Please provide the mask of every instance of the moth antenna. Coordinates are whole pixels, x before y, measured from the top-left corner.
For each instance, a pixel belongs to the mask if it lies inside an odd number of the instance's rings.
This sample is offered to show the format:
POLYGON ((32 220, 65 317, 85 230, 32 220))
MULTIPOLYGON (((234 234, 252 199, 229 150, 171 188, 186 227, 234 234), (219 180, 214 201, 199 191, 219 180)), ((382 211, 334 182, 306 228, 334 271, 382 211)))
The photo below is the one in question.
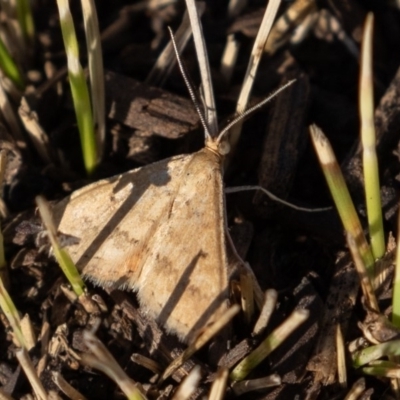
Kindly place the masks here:
POLYGON ((219 143, 227 132, 237 123, 245 118, 256 110, 257 110, 262 107, 280 93, 291 85, 297 80, 295 79, 289 81, 284 85, 278 89, 269 96, 263 100, 246 110, 233 119, 219 134, 217 139, 217 143, 219 143))
POLYGON ((234 193, 244 191, 255 191, 260 190, 265 194, 272 200, 299 211, 312 212, 316 212, 329 211, 334 207, 314 208, 309 208, 298 206, 294 204, 284 200, 275 195, 268 190, 260 186, 256 185, 247 185, 243 186, 225 188, 225 193, 234 193))
POLYGON ((174 36, 172 29, 168 25, 168 29, 170 34, 172 44, 177 60, 178 65, 182 76, 196 111, 198 113, 200 120, 205 132, 206 140, 211 140, 211 135, 207 124, 204 116, 201 109, 193 88, 189 80, 179 53, 174 36))

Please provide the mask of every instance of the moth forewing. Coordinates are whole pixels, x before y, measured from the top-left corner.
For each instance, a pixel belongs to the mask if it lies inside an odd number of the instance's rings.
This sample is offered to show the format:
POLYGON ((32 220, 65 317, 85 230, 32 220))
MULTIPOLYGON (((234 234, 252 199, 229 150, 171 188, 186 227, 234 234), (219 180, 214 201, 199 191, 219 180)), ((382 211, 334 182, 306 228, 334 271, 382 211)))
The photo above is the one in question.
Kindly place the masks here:
POLYGON ((137 290, 140 302, 149 315, 155 318, 170 331, 175 333, 184 341, 190 340, 197 330, 213 320, 227 308, 228 290, 228 276, 224 229, 224 199, 221 168, 222 158, 216 151, 207 147, 192 155, 175 157, 134 170, 113 178, 94 183, 76 192, 54 206, 54 214, 60 233, 76 237, 80 242, 67 247, 74 261, 85 277, 100 285, 137 290))
POLYGON ((68 249, 79 270, 101 285, 118 287, 128 283, 130 277, 123 268, 127 256, 127 252, 135 250, 139 252, 143 251, 143 244, 144 240, 170 203, 181 172, 188 160, 188 156, 181 156, 152 164, 146 167, 130 171, 118 176, 96 182, 77 191, 54 206, 53 213, 59 232, 64 235, 70 235, 79 239, 79 243, 69 246, 68 249), (139 229, 144 225, 146 229, 139 229), (177 175, 171 172, 176 171, 177 175))
POLYGON ((150 246, 151 252, 143 267, 142 276, 139 277, 139 299, 143 305, 153 304, 148 309, 167 329, 175 332, 183 339, 190 339, 195 332, 213 319, 216 314, 225 309, 228 296, 228 277, 224 230, 223 194, 220 157, 209 150, 205 149, 193 155, 183 171, 170 211, 155 233, 150 246))

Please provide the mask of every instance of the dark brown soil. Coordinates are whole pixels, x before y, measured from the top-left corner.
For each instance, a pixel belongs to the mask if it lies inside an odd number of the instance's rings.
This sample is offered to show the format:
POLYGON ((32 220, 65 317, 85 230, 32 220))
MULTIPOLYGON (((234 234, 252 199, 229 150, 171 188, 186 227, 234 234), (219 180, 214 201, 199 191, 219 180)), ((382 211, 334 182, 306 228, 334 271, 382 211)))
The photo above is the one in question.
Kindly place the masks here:
MULTIPOLYGON (((169 39, 167 25, 177 30, 185 8, 183 1, 152 9, 147 1, 96 1, 103 41, 107 105, 107 143, 104 160, 90 180, 84 174, 76 122, 64 67, 66 63, 55 1, 39 0, 34 3, 37 39, 28 70, 37 72, 35 81, 29 81, 28 101, 48 137, 53 156, 51 162, 44 162, 26 137, 26 148, 16 144, 5 124, 0 133, 1 147, 8 150, 9 160, 3 196, 11 214, 5 224, 6 258, 9 264, 9 292, 22 316, 28 313, 38 336, 48 321, 50 340, 65 340, 58 353, 49 355, 41 378, 46 390, 56 390, 61 398, 66 398, 51 380, 52 372, 57 371, 88 399, 124 398, 115 384, 100 372, 80 366, 71 353, 87 351, 81 341, 82 331, 95 321, 79 304, 70 302, 61 285, 67 285, 53 258, 48 256, 48 245, 39 245, 37 232, 42 229, 34 223, 34 197, 41 193, 51 200, 59 199, 87 183, 175 155, 195 151, 203 146, 202 130, 178 70, 174 69, 162 88, 150 87, 144 82, 158 55, 169 39), (54 68, 54 78, 45 78, 45 64, 54 68)), ((252 94, 252 104, 264 98, 289 80, 295 78, 297 82, 245 122, 238 149, 225 176, 226 187, 260 184, 280 197, 303 207, 327 207, 333 204, 309 138, 308 127, 312 122, 318 124, 331 141, 358 210, 365 223, 362 169, 360 163, 358 97, 360 41, 366 12, 374 11, 374 82, 379 161, 386 237, 396 230, 399 193, 400 59, 400 12, 394 1, 317 0, 313 22, 302 38, 295 41, 293 30, 280 49, 263 56, 252 94)), ((335 209, 318 213, 300 212, 270 201, 264 195, 249 192, 227 195, 227 210, 231 234, 240 254, 251 265, 263 290, 274 288, 279 292, 278 304, 264 337, 276 327, 296 308, 310 309, 310 319, 251 373, 249 380, 277 373, 283 378, 280 386, 242 395, 246 399, 321 399, 344 398, 348 390, 340 387, 336 379, 328 381, 314 352, 324 324, 325 303, 335 310, 334 322, 341 322, 346 343, 362 335, 356 324, 366 318, 358 295, 356 305, 348 304, 350 296, 358 294, 358 283, 351 264, 347 260, 343 229, 335 209), (339 288, 346 294, 332 303, 328 293, 339 288), (343 260, 337 261, 341 251, 343 260)), ((98 316, 101 322, 97 335, 132 379, 150 388, 149 398, 169 398, 193 364, 201 365, 204 378, 198 390, 197 399, 208 392, 217 367, 212 346, 199 352, 169 380, 158 387, 154 384, 153 373, 131 361, 131 354, 137 353, 153 359, 163 368, 186 347, 174 337, 169 337, 141 314, 134 293, 115 291, 110 293, 88 283, 88 292, 106 305, 98 316)), ((232 115, 266 1, 253 0, 234 18, 227 18, 227 1, 208 1, 203 19, 203 27, 209 54, 219 117, 222 126, 232 115), (234 34, 241 47, 231 81, 220 75, 220 62, 228 34, 234 34)), ((0 330, 0 389, 17 399, 32 391, 17 363, 7 321, 2 314, 5 328, 0 330)), ((250 335, 257 317, 248 325, 240 314, 233 323, 230 349, 218 363, 231 368, 261 340, 250 335)), ((389 380, 366 377, 366 386, 375 400, 391 393, 389 380)), ((192 81, 198 86, 199 78, 194 48, 191 41, 182 56, 192 81)), ((78 1, 71 1, 82 50, 82 64, 86 65, 80 6, 78 1)), ((348 388, 363 375, 348 362, 348 388)), ((36 364, 45 352, 39 341, 30 354, 36 364)), ((236 398, 233 389, 227 388, 226 398, 236 398)), ((380 303, 383 310, 390 306, 387 298, 380 303)), ((328 362, 332 367, 336 363, 334 352, 328 362)), ((284 2, 280 15, 292 4, 284 2)), ((304 27, 306 22, 300 20, 295 23, 304 27)))

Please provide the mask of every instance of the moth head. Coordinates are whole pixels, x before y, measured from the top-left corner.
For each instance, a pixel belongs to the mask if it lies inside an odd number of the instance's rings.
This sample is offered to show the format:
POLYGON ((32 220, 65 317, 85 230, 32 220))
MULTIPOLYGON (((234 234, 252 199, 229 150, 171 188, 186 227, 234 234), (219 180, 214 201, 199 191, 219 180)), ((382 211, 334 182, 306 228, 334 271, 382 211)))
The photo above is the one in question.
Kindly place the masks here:
POLYGON ((210 138, 212 137, 207 137, 206 140, 205 146, 209 149, 223 157, 227 155, 230 151, 230 147, 229 140, 224 136, 219 135, 216 139, 210 138))

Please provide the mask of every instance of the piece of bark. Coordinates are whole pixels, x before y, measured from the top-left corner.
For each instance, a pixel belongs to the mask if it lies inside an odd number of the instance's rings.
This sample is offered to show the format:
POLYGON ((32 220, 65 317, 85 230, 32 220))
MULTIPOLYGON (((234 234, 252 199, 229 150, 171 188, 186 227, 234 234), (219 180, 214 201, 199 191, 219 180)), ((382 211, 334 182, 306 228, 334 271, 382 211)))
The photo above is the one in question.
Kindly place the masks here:
POLYGON ((150 135, 154 134, 165 138, 174 139, 180 138, 189 132, 197 128, 199 119, 190 100, 170 93, 158 88, 149 86, 127 77, 108 71, 105 76, 106 94, 106 106, 108 117, 126 126, 146 132, 150 135))
POLYGON ((132 133, 132 129, 117 122, 110 130, 112 137, 112 152, 119 157, 120 155, 124 156, 127 160, 132 161, 140 165, 146 165, 158 161, 160 158, 160 144, 158 139, 154 136, 149 136, 147 132, 143 132, 138 130, 132 133))
MULTIPOLYGON (((308 78, 304 75, 299 77, 295 83, 281 93, 277 97, 270 123, 267 128, 267 137, 264 144, 263 153, 259 169, 259 185, 267 189, 282 199, 286 199, 292 186, 293 181, 299 160, 305 148, 307 135, 304 130, 306 116, 308 103, 309 89, 309 85, 308 78)), ((276 207, 280 206, 266 198, 264 194, 258 193, 254 196, 254 201, 263 217, 267 217, 273 215, 276 211, 276 207)), ((295 69, 285 80, 299 76, 300 71, 295 69)))
POLYGON ((375 124, 378 147, 378 153, 383 156, 388 156, 393 148, 399 143, 398 129, 400 122, 400 67, 396 73, 385 93, 381 99, 378 106, 375 111, 375 124))
POLYGON ((256 346, 256 341, 251 339, 245 339, 240 342, 223 357, 220 361, 219 366, 230 369, 238 363, 252 351, 256 346))

